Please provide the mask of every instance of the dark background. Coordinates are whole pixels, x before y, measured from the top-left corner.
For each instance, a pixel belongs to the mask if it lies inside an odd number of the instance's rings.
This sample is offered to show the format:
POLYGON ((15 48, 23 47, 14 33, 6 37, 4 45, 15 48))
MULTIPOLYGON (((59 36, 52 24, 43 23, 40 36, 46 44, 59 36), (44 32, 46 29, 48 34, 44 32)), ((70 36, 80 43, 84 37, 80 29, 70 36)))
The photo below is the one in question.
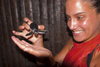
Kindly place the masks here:
MULTIPOLYGON (((28 17, 30 20, 35 21, 33 22, 37 24, 41 24, 45 25, 45 29, 49 31, 49 33, 44 36, 44 46, 50 50, 51 50, 54 56, 60 51, 69 39, 71 37, 68 34, 67 29, 67 25, 65 17, 65 1, 67 0, 0 0, 0 67, 36 67, 35 58, 34 56, 30 55, 29 54, 24 52, 17 47, 11 39, 12 34, 12 30, 20 31, 18 30, 18 26, 22 24, 23 23, 23 19, 24 17, 28 17)), ((20 36, 19 38, 21 38, 20 36)))

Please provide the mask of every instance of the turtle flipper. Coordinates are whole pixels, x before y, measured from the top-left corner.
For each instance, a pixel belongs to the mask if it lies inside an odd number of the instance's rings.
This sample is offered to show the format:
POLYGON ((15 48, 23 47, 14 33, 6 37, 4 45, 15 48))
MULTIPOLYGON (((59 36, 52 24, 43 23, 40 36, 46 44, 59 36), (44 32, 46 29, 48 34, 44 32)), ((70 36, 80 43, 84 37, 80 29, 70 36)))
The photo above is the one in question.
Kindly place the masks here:
POLYGON ((29 33, 25 35, 28 36, 32 34, 34 32, 30 31, 32 32, 29 33))

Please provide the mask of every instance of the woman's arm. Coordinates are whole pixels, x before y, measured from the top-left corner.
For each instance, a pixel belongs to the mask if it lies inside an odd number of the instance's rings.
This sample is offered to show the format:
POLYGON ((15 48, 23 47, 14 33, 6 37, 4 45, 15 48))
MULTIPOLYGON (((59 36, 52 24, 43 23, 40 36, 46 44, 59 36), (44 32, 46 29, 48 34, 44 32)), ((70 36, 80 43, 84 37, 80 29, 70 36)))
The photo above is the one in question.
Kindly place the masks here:
MULTIPOLYGON (((25 19, 23 20, 27 22, 27 24, 26 23, 22 23, 24 24, 19 27, 19 29, 23 32, 19 32, 13 31, 14 34, 18 36, 22 36, 32 42, 34 45, 32 45, 23 40, 19 40, 19 39, 13 36, 12 35, 12 39, 18 47, 24 51, 29 53, 35 56, 43 62, 45 64, 50 66, 47 67, 51 67, 54 66, 57 61, 60 65, 61 65, 65 56, 71 48, 73 44, 73 42, 71 38, 68 42, 69 43, 66 43, 65 47, 62 49, 60 53, 57 53, 59 54, 54 57, 56 58, 53 57, 51 51, 43 47, 43 40, 42 35, 38 35, 37 38, 34 34, 29 36, 26 36, 27 32, 28 34, 30 30, 30 27, 28 26, 32 23, 34 23, 27 18, 23 18, 25 19), (27 25, 28 23, 29 25, 27 25)), ((45 28, 43 26, 39 26, 39 29, 42 30, 45 28)))
POLYGON ((99 44, 95 51, 93 55, 92 59, 90 63, 90 67, 100 67, 100 46, 99 44))
POLYGON ((73 41, 71 37, 69 40, 61 51, 54 57, 55 61, 59 63, 59 65, 62 65, 62 63, 66 55, 72 47, 73 45, 73 41))
MULTIPOLYGON (((11 37, 15 44, 21 49, 26 52, 28 52, 28 53, 33 55, 36 56, 36 60, 38 61, 38 58, 40 62, 46 65, 49 65, 46 67, 53 67, 51 66, 55 65, 55 61, 53 56, 50 50, 49 50, 45 48, 44 49, 43 43, 43 39, 42 34, 38 34, 37 36, 33 34, 26 36, 26 34, 30 32, 30 26, 29 25, 34 22, 32 22, 32 21, 27 18, 24 18, 24 21, 27 23, 23 23, 20 27, 19 25, 19 30, 20 28, 21 32, 13 31, 13 33, 17 36, 21 36, 27 39, 33 43, 31 44, 29 43, 24 40, 21 40, 17 38, 14 36, 11 37)), ((44 26, 42 25, 38 25, 38 29, 40 30, 44 30, 44 26)))

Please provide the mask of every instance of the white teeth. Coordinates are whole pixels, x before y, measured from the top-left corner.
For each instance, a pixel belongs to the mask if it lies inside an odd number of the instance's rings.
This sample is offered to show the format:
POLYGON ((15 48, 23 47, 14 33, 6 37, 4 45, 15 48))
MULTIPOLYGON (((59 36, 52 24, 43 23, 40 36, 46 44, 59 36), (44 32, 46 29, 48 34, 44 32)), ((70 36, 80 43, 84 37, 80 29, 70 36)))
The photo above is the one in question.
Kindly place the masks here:
POLYGON ((81 33, 83 31, 74 31, 74 33, 81 33))

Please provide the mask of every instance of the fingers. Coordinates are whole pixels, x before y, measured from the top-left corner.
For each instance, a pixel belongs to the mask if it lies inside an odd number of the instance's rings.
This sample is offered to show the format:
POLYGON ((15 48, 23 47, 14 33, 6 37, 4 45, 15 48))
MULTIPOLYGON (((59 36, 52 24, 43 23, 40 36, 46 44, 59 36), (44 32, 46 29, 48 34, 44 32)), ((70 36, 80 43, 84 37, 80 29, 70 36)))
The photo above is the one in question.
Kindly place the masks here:
POLYGON ((23 23, 21 26, 20 24, 19 28, 22 32, 24 29, 29 30, 30 30, 30 26, 28 26, 32 23, 34 23, 26 17, 25 16, 24 21, 27 23, 23 23))
MULTIPOLYGON (((28 26, 32 23, 34 23, 26 17, 25 16, 24 21, 27 23, 22 23, 24 24, 19 26, 19 30, 23 31, 24 29, 29 30, 30 30, 30 26, 28 26)), ((44 28, 44 25, 38 25, 38 29, 40 30, 44 30, 45 26, 44 28)))
MULTIPOLYGON (((28 24, 31 24, 33 22, 28 19, 28 18, 25 17, 24 19, 27 23, 24 23, 23 24, 19 26, 19 28, 22 32, 16 32, 16 31, 12 31, 14 35, 14 34, 18 36, 21 36, 27 39, 31 39, 31 38, 35 39, 36 42, 37 38, 40 38, 36 36, 33 35, 26 36, 26 34, 30 32, 30 26, 28 24), (27 24, 27 23, 29 23, 27 24), (33 38, 34 37, 34 38, 33 38)), ((38 28, 39 30, 44 30, 45 27, 44 27, 44 25, 38 25, 38 28)), ((40 36, 43 36, 39 34, 40 36)))
POLYGON ((38 51, 41 49, 37 48, 40 46, 34 46, 34 47, 30 44, 23 40, 22 41, 17 38, 13 36, 11 37, 14 42, 18 47, 24 51, 25 51, 31 54, 36 55, 36 56, 40 54, 38 51))
POLYGON ((19 30, 22 30, 20 31, 24 30, 25 27, 21 25, 19 26, 19 30))
POLYGON ((27 22, 27 24, 31 25, 29 24, 34 23, 26 17, 24 19, 25 22, 27 22))
POLYGON ((22 36, 22 33, 20 32, 12 31, 14 35, 21 36, 22 36))
POLYGON ((20 25, 19 28, 22 32, 24 29, 25 29, 29 31, 30 30, 30 26, 28 24, 24 23, 22 24, 24 25, 20 25))
MULTIPOLYGON (((32 23, 34 23, 26 17, 24 18, 24 21, 27 22, 27 24, 25 23, 22 25, 25 26, 25 28, 30 29, 29 25, 32 23), (27 24, 28 24, 28 25, 27 24)), ((39 30, 44 30, 45 27, 44 27, 44 25, 38 25, 38 28, 39 30)))
POLYGON ((21 36, 27 39, 30 38, 31 38, 32 35, 28 36, 25 35, 28 33, 27 31, 21 32, 12 31, 12 32, 14 35, 21 36))
POLYGON ((31 46, 31 45, 23 40, 22 41, 17 38, 13 36, 11 37, 14 42, 18 47, 24 51, 28 52, 27 51, 29 50, 29 46, 31 46))
POLYGON ((27 38, 31 36, 25 36, 27 33, 27 31, 22 32, 24 33, 20 32, 12 31, 13 34, 19 36, 20 36, 27 38))
POLYGON ((35 45, 32 45, 27 42, 23 40, 19 40, 19 39, 13 36, 11 37, 14 42, 18 47, 24 51, 36 56, 37 57, 41 57, 49 53, 48 50, 43 47, 35 45))
POLYGON ((24 42, 22 42, 17 38, 13 36, 11 37, 14 42, 20 49, 24 50, 25 48, 24 44, 22 43, 24 42))
POLYGON ((45 26, 43 25, 38 25, 38 29, 40 30, 44 30, 45 26))
POLYGON ((28 46, 27 42, 26 44, 24 40, 21 41, 17 38, 13 36, 11 37, 14 42, 20 49, 25 50, 26 46, 28 46))
MULTIPOLYGON (((24 25, 20 25, 19 28, 22 32, 25 28, 28 32, 30 30, 30 26, 28 24, 24 23, 22 24, 24 25)), ((45 26, 43 25, 38 25, 38 29, 40 30, 44 30, 45 26)))

